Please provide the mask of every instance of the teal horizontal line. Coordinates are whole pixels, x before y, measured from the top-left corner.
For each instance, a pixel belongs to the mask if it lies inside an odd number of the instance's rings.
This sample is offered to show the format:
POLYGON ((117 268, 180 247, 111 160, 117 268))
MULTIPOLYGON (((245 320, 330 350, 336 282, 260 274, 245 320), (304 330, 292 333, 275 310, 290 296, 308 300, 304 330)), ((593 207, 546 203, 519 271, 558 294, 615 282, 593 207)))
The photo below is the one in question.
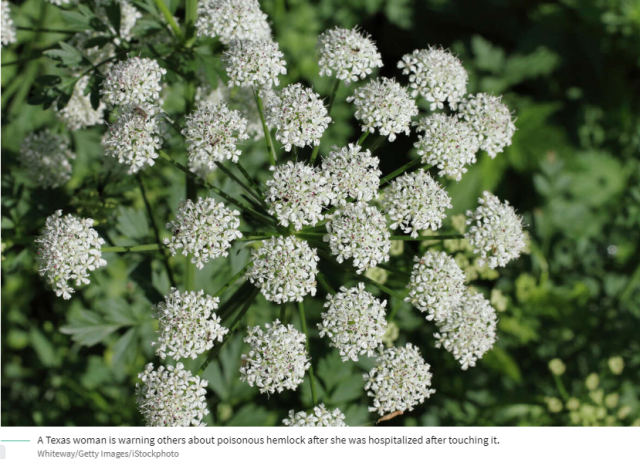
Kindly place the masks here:
POLYGON ((0 442, 30 442, 30 440, 0 440, 0 442))

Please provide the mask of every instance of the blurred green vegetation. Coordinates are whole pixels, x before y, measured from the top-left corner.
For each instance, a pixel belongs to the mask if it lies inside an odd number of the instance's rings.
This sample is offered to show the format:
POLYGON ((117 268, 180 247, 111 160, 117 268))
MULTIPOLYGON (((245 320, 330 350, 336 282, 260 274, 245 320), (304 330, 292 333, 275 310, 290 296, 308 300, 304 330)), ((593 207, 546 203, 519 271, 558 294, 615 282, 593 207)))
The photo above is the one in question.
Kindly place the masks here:
MULTIPOLYGON (((319 77, 315 52, 316 36, 328 27, 359 25, 376 39, 386 65, 379 73, 406 82, 395 65, 402 55, 430 44, 447 46, 459 55, 470 75, 469 92, 501 93, 518 118, 512 146, 492 161, 483 153, 461 182, 445 183, 453 201, 452 217, 472 208, 485 188, 508 200, 525 218, 531 238, 530 253, 498 272, 478 269, 463 242, 445 244, 467 267, 468 275, 499 311, 499 341, 476 367, 462 372, 452 356, 434 346, 434 327, 406 304, 395 318, 400 329, 396 344, 412 341, 432 366, 435 395, 418 408, 389 422, 393 425, 631 425, 640 423, 640 84, 640 0, 563 0, 555 2, 530 0, 267 0, 261 2, 273 23, 274 34, 286 56, 289 73, 283 84, 303 80, 328 97, 331 80, 319 77)), ((26 104, 36 76, 55 72, 54 61, 44 58, 2 68, 2 425, 140 425, 134 394, 137 375, 154 356, 150 346, 156 326, 150 308, 171 286, 161 256, 105 254, 109 266, 91 274, 91 283, 67 302, 55 297, 37 273, 32 241, 47 217, 59 208, 96 219, 98 232, 115 245, 155 242, 138 183, 105 159, 99 142, 105 127, 86 129, 70 135, 77 153, 72 180, 61 190, 42 192, 27 181, 16 160, 21 140, 30 131, 46 126, 61 130, 52 111, 26 104)), ((239 333, 203 375, 209 382, 210 425, 277 425, 289 410, 311 406, 308 383, 299 390, 265 397, 237 379, 243 345, 239 333)), ((372 365, 368 359, 343 364, 336 352, 327 352, 313 325, 309 332, 322 402, 343 409, 351 426, 370 422, 361 374, 372 365)), ((162 233, 185 191, 185 178, 162 161, 140 174, 162 233)), ((250 246, 240 246, 228 259, 216 260, 197 273, 194 286, 211 294, 247 262, 250 246)), ((335 122, 326 134, 321 152, 356 139, 359 131, 345 98, 354 88, 341 86, 332 116, 335 122)), ((11 3, 15 23, 20 26, 66 28, 57 8, 38 0, 11 3)), ((66 37, 62 35, 18 31, 18 45, 2 48, 2 63, 28 57, 66 37)), ((415 133, 378 149, 383 171, 391 171, 414 155, 415 133)), ((278 309, 260 296, 246 318, 247 325, 260 324, 277 317, 278 309)), ((250 169, 264 179, 268 174, 262 143, 248 145, 243 154, 250 169)), ((176 82, 165 95, 167 112, 184 114, 184 87, 176 82)), ((392 262, 408 267, 420 245, 404 243, 392 262)), ((318 322, 322 292, 308 306, 309 323, 318 322)), ((213 179, 231 194, 240 191, 217 172, 213 179)), ((182 279, 184 258, 171 259, 172 270, 182 279)), ((168 3, 180 18, 184 8, 174 0, 168 3)), ((448 226, 464 225, 460 218, 450 218, 448 226)), ((175 138, 171 148, 181 152, 180 138, 175 138)), ((290 307, 289 316, 298 324, 295 309, 290 307)), ((392 278, 387 285, 402 289, 392 278)), ((186 367, 198 368, 199 360, 186 367)))

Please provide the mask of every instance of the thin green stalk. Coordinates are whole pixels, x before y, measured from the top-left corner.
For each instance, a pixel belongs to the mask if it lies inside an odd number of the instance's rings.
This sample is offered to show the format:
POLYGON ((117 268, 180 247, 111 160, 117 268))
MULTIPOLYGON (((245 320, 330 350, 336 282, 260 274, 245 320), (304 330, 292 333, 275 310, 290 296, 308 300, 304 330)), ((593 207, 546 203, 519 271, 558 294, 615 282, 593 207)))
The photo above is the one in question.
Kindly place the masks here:
POLYGON ((241 164, 239 161, 235 164, 250 185, 262 199, 264 195, 260 189, 259 187, 259 183, 251 176, 241 164))
POLYGON ((374 140, 367 149, 373 152, 386 140, 387 140, 387 137, 384 136, 380 136, 374 140))
POLYGON ((386 186, 392 179, 410 169, 420 163, 423 157, 418 157, 396 170, 387 175, 380 180, 381 186, 382 187, 386 186))
POLYGON ((64 34, 68 34, 73 35, 77 33, 77 31, 62 30, 58 29, 40 28, 36 28, 17 26, 16 29, 26 31, 40 33, 49 33, 64 34))
POLYGON ((395 274, 407 277, 409 276, 409 274, 397 268, 395 268, 386 264, 382 263, 378 263, 378 265, 377 266, 385 270, 395 274))
POLYGON ((311 392, 312 395, 313 405, 317 406, 318 402, 316 390, 316 386, 314 374, 313 364, 311 354, 306 322, 305 311, 303 302, 298 302, 298 304, 302 331, 305 336, 306 340, 306 346, 308 355, 309 353, 310 363, 309 372, 311 392))
POLYGON ((365 131, 361 136, 358 141, 357 144, 361 146, 365 140, 368 136, 369 135, 369 131, 365 131))
POLYGON ((284 324, 286 319, 286 307, 287 303, 286 302, 282 302, 280 308, 280 312, 279 319, 282 324, 284 324))
POLYGON ((172 29, 174 33, 177 37, 182 37, 182 32, 177 24, 174 19, 172 14, 166 5, 163 0, 154 0, 158 8, 165 18, 172 29))
MULTIPOLYGON (((331 112, 333 104, 335 100, 338 89, 340 84, 340 81, 336 76, 333 86, 329 102, 327 109, 327 116, 329 116, 331 112)), ((319 152, 320 144, 319 144, 314 147, 310 160, 310 164, 314 164, 319 152)))
POLYGON ((333 289, 324 276, 321 272, 318 272, 317 276, 316 274, 316 280, 317 278, 318 282, 325 291, 326 292, 330 294, 335 295, 336 293, 335 289, 333 289))
POLYGON ((215 160, 216 165, 234 181, 238 184, 254 198, 260 205, 264 206, 264 202, 263 202, 261 197, 256 195, 252 189, 247 185, 243 182, 220 162, 215 160))
POLYGON ((230 287, 240 278, 241 278, 252 265, 251 262, 246 265, 219 289, 213 296, 219 298, 223 295, 226 290, 230 287))
POLYGON ((415 237, 400 235, 391 235, 390 238, 391 240, 414 241, 424 241, 439 240, 462 239, 465 237, 464 235, 457 234, 453 235, 444 235, 422 236, 415 237))
POLYGON ((163 247, 159 244, 145 244, 147 245, 127 246, 119 246, 105 247, 101 249, 101 252, 106 253, 108 252, 121 253, 138 252, 160 250, 163 247))
POLYGON ((262 100, 257 91, 254 88, 254 95, 256 102, 257 107, 260 117, 262 125, 269 154, 269 159, 272 166, 276 166, 276 156, 274 147, 270 131, 267 125, 264 115, 264 109, 262 100))
POLYGON ((556 374, 553 374, 554 378, 557 388, 565 402, 570 398, 568 393, 564 385, 560 376, 556 374))

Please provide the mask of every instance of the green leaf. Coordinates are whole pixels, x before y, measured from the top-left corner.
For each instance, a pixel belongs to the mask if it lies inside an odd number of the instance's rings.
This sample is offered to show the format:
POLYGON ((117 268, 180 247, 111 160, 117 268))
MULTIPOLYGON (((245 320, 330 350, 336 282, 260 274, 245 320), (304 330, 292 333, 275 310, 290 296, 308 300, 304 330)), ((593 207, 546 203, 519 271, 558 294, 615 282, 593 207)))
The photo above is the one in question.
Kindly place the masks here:
POLYGON ((76 67, 83 63, 86 64, 90 64, 78 49, 62 41, 59 43, 60 49, 55 49, 44 51, 43 54, 50 58, 59 62, 58 67, 76 67))
POLYGON ((142 242, 149 234, 149 227, 146 214, 144 210, 124 207, 120 207, 116 223, 116 230, 133 242, 142 242))
POLYGON ((334 405, 345 403, 358 398, 364 394, 364 381, 362 375, 358 373, 352 375, 349 379, 338 384, 329 399, 329 403, 334 405))
POLYGON ((90 49, 96 47, 102 47, 106 45, 111 42, 111 38, 107 36, 97 36, 95 37, 89 38, 83 45, 83 49, 90 49))
POLYGON ((40 86, 55 86, 61 83, 62 82, 62 78, 60 76, 56 75, 42 75, 35 80, 35 83, 40 86))
POLYGON ((121 10, 120 1, 112 0, 106 7, 107 16, 111 24, 118 35, 120 34, 121 16, 121 10))
POLYGON ((497 346, 485 354, 482 360, 483 364, 510 377, 514 382, 521 383, 522 381, 522 375, 519 367, 515 360, 503 349, 497 346))
POLYGON ((111 364, 112 367, 122 367, 126 366, 134 361, 138 351, 137 348, 137 327, 132 327, 123 335, 122 335, 114 345, 112 349, 111 364))
POLYGON ((213 89, 217 88, 218 82, 220 79, 223 83, 227 84, 229 80, 225 67, 220 58, 216 56, 199 55, 202 62, 203 69, 207 80, 213 89))
POLYGON ((30 331, 30 340, 42 364, 46 367, 56 367, 60 365, 61 361, 60 357, 49 340, 36 328, 32 327, 30 331))
POLYGON ((321 360, 318 365, 318 373, 322 378, 328 392, 331 392, 332 390, 337 384, 346 379, 352 374, 353 365, 351 361, 346 362, 342 362, 338 351, 334 350, 332 352, 321 360))
POLYGON ((122 325, 105 322, 104 318, 92 311, 85 309, 80 309, 69 319, 69 323, 60 327, 60 332, 71 335, 73 340, 84 346, 93 346, 103 341, 108 336, 123 326, 122 325))

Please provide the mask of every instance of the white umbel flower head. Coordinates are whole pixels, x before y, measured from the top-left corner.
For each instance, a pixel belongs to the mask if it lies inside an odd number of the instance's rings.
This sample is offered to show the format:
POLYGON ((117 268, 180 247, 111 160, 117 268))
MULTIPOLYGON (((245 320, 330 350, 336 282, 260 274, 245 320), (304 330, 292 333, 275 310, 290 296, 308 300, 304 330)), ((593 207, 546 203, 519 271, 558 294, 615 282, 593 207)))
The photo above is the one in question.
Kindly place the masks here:
POLYGON ((157 343, 152 343, 156 348, 156 354, 164 359, 168 356, 176 359, 185 358, 195 359, 200 354, 213 348, 215 340, 222 342, 229 330, 220 324, 221 319, 213 312, 218 308, 219 298, 206 295, 202 290, 198 292, 192 291, 182 292, 172 287, 170 293, 164 296, 164 300, 153 307, 153 315, 159 322, 157 343))
POLYGON ((271 29, 268 23, 266 14, 262 13, 258 0, 206 0, 198 5, 198 18, 196 25, 198 36, 219 37, 222 43, 227 44, 233 39, 244 40, 266 40, 271 38, 271 29))
POLYGON ((229 83, 230 87, 238 86, 252 88, 256 90, 268 89, 279 84, 278 76, 286 74, 286 63, 277 43, 270 40, 232 40, 226 53, 225 60, 227 67, 227 73, 230 79, 229 83))
POLYGON ((419 94, 431 103, 430 109, 444 108, 444 102, 448 101, 451 108, 455 110, 459 101, 465 96, 468 79, 468 75, 460 60, 447 50, 430 46, 428 49, 416 50, 404 56, 397 66, 403 70, 403 74, 409 75, 410 85, 413 89, 412 96, 415 97, 419 94))
POLYGON ((71 161, 76 157, 69 148, 69 141, 62 135, 56 134, 47 129, 39 132, 32 132, 27 135, 21 144, 19 160, 21 165, 26 171, 33 184, 43 189, 60 187, 70 180, 72 173, 71 161))
POLYGON ((276 215, 281 225, 286 226, 293 225, 296 230, 300 230, 305 225, 315 225, 323 218, 322 214, 323 206, 328 206, 334 196, 327 184, 327 179, 313 167, 300 162, 289 162, 283 165, 270 167, 274 176, 265 183, 268 188, 266 195, 266 200, 269 205, 269 215, 276 215))
POLYGON ((414 407, 432 395, 436 390, 430 389, 432 375, 430 371, 430 365, 425 362, 417 348, 408 342, 404 348, 385 348, 381 345, 375 367, 363 375, 368 396, 373 397, 373 406, 369 407, 369 412, 376 412, 380 415, 397 411, 412 411, 414 407))
POLYGON ((247 273, 247 278, 260 289, 265 298, 278 304, 296 301, 303 301, 303 297, 309 294, 316 296, 316 282, 315 277, 318 272, 317 266, 318 258, 316 249, 312 249, 306 241, 301 241, 292 236, 285 237, 282 236, 265 241, 262 247, 252 250, 252 258, 253 262, 247 273))
POLYGON ((334 213, 326 224, 327 234, 323 240, 329 243, 332 253, 337 256, 337 261, 341 263, 346 259, 353 258, 353 264, 359 274, 370 268, 374 267, 379 263, 388 261, 391 242, 386 220, 377 208, 369 206, 365 203, 357 202, 348 204, 334 213))
POLYGON ((292 427, 346 427, 348 426, 344 423, 345 415, 337 408, 331 411, 326 408, 324 404, 320 404, 314 408, 312 414, 307 414, 306 412, 302 411, 295 413, 294 409, 289 411, 289 417, 282 421, 285 426, 292 427))
POLYGON ((362 130, 374 133, 377 128, 380 135, 387 136, 390 142, 394 141, 398 133, 410 134, 411 118, 418 115, 418 109, 414 100, 410 96, 406 89, 394 80, 383 77, 378 79, 371 81, 364 86, 355 90, 354 95, 348 97, 346 101, 353 102, 356 107, 355 117, 360 121, 362 130))
POLYGON ((136 384, 137 403, 140 411, 148 427, 174 427, 207 426, 201 419, 209 413, 205 398, 208 381, 201 380, 199 376, 193 376, 190 371, 184 369, 184 365, 180 362, 174 367, 169 364, 166 368, 161 366, 154 372, 152 363, 147 364, 144 372, 137 374, 141 382, 136 384))
POLYGON ((368 202, 378 197, 378 190, 380 183, 381 172, 379 168, 379 159, 371 154, 370 150, 363 150, 358 144, 351 144, 341 149, 335 147, 329 156, 324 157, 321 168, 328 181, 328 185, 334 195, 332 204, 345 205, 349 198, 364 202, 368 202))
POLYGON ((336 78, 343 81, 347 87, 350 83, 367 77, 374 68, 383 67, 383 62, 375 44, 371 39, 369 35, 362 32, 356 27, 352 29, 346 29, 337 27, 322 33, 318 38, 318 45, 320 76, 331 76, 335 73, 336 78))
POLYGON ((89 272, 108 264, 101 256, 101 249, 104 241, 93 228, 94 221, 90 218, 84 219, 69 215, 61 216, 63 211, 59 210, 47 218, 41 237, 37 239, 39 271, 42 276, 46 275, 48 283, 53 287, 57 296, 61 296, 67 301, 75 291, 68 283, 74 280, 76 285, 89 284, 89 272))
POLYGON ((10 5, 8 1, 3 1, 0 3, 1 25, 1 33, 0 40, 3 47, 16 42, 16 28, 12 19, 11 14, 10 5))
POLYGON ((295 390, 303 381, 305 372, 310 366, 310 361, 306 351, 306 336, 297 330, 290 324, 286 326, 277 320, 270 324, 264 324, 265 331, 259 326, 252 328, 248 327, 248 334, 243 341, 251 346, 251 351, 247 354, 242 354, 241 359, 247 363, 240 368, 241 375, 240 380, 258 388, 261 393, 281 393, 284 389, 295 390))
POLYGON ((512 143, 512 138, 516 130, 512 115, 507 106, 501 102, 501 98, 491 95, 483 93, 479 93, 475 95, 470 95, 461 101, 458 116, 465 119, 469 123, 476 133, 480 142, 480 148, 488 153, 491 158, 495 158, 495 156, 512 143))
POLYGON ((136 57, 131 57, 124 61, 117 62, 110 68, 103 82, 101 90, 102 99, 110 108, 119 107, 125 112, 131 111, 139 106, 145 106, 151 109, 157 105, 160 98, 161 86, 161 80, 166 70, 160 67, 156 61, 152 59, 136 57))
POLYGON ((497 316, 489 301, 484 298, 482 294, 466 291, 462 299, 461 306, 441 321, 437 322, 440 332, 433 335, 437 339, 436 347, 443 347, 452 354, 460 363, 463 370, 475 366, 477 360, 490 350, 497 339, 496 331, 497 323, 497 316))
POLYGON ((351 288, 341 287, 339 292, 334 295, 328 294, 327 301, 324 305, 326 311, 322 313, 322 322, 317 325, 320 331, 320 337, 328 336, 331 341, 331 346, 338 349, 343 361, 353 360, 358 361, 358 355, 373 356, 382 342, 387 326, 385 306, 386 300, 382 302, 366 291, 364 283, 360 283, 355 287, 351 288))
POLYGON ((237 238, 242 238, 242 233, 237 229, 240 225, 239 211, 227 208, 222 202, 217 202, 212 197, 205 198, 199 197, 196 203, 188 199, 181 202, 176 214, 176 219, 166 225, 172 233, 171 239, 165 238, 163 242, 167 245, 173 257, 179 250, 184 255, 192 254, 191 262, 195 264, 198 269, 203 269, 205 263, 219 257, 226 257, 233 241, 237 238))
POLYGON ((402 175, 391 182, 390 187, 384 192, 381 204, 391 221, 390 229, 401 228, 404 233, 411 233, 412 237, 416 238, 421 230, 430 229, 435 231, 441 227, 447 209, 452 207, 451 199, 445 190, 422 168, 415 172, 402 175))
POLYGON ((480 204, 473 213, 468 210, 466 214, 468 218, 466 224, 470 226, 465 236, 474 247, 474 253, 479 253, 481 257, 477 262, 482 267, 486 262, 490 268, 503 267, 510 261, 518 258, 526 246, 525 235, 523 229, 522 219, 515 211, 508 201, 501 203, 499 199, 486 190, 478 200, 480 204))
POLYGON ((331 121, 326 108, 319 95, 309 88, 297 83, 288 86, 277 92, 270 102, 266 109, 266 121, 277 129, 276 138, 284 147, 287 152, 294 146, 302 148, 308 145, 319 146, 321 137, 331 121))
POLYGON ((405 301, 410 303, 421 312, 426 314, 427 320, 443 320, 452 314, 460 305, 465 289, 464 283, 466 278, 465 274, 452 257, 443 252, 427 251, 422 258, 414 257, 415 262, 407 288, 409 293, 405 301))
POLYGON ((232 110, 225 104, 218 104, 206 102, 199 105, 196 111, 187 117, 186 126, 182 133, 185 137, 188 144, 188 151, 189 159, 195 163, 204 163, 210 168, 215 167, 215 162, 220 162, 227 159, 237 163, 241 152, 237 147, 237 143, 247 139, 247 122, 240 116, 239 112, 232 110))
POLYGON ((438 168, 440 176, 448 176, 458 181, 462 178, 462 174, 468 171, 466 166, 476 162, 476 154, 480 145, 477 135, 473 129, 468 123, 453 116, 438 113, 421 119, 417 124, 416 131, 424 133, 414 145, 422 159, 422 164, 429 164, 438 168))
POLYGON ((96 110, 93 109, 89 94, 85 95, 85 90, 89 81, 89 76, 83 76, 76 84, 72 95, 67 104, 63 109, 58 111, 54 105, 59 120, 67 125, 68 128, 72 131, 103 123, 103 113, 105 109, 105 105, 101 102, 96 110))

